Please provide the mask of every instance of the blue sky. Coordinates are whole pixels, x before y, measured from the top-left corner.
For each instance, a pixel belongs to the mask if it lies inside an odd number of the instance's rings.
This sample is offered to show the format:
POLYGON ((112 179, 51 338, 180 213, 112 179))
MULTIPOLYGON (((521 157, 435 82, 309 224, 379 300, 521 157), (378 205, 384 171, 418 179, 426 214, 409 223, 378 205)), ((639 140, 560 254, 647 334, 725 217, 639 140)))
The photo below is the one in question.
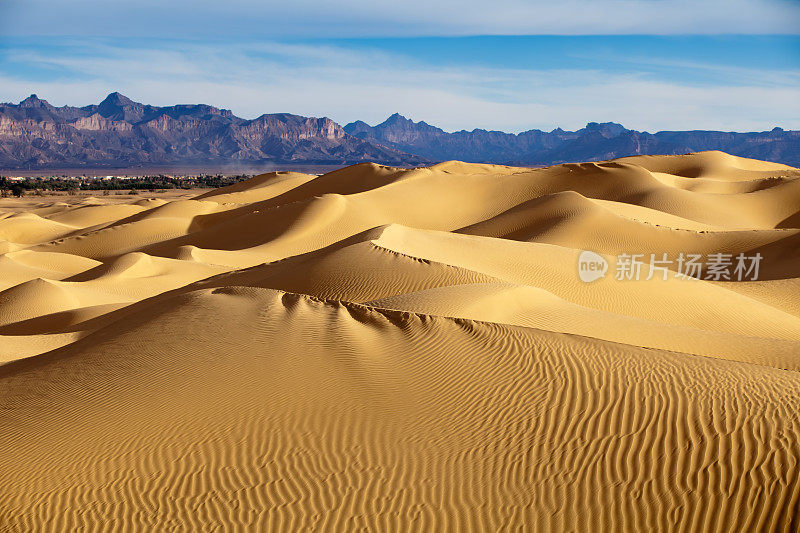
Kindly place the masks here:
POLYGON ((151 2, 0 0, 0 101, 16 102, 34 92, 56 105, 96 103, 114 89, 138 101, 160 105, 207 102, 250 119, 266 111, 330 117, 343 124, 358 118, 374 124, 395 112, 451 130, 479 128, 519 131, 532 128, 579 128, 589 121, 616 121, 632 128, 653 131, 672 129, 766 130, 776 126, 800 130, 800 1, 742 0, 691 2, 683 0, 567 0, 558 4, 534 1, 462 2, 408 0, 401 5, 361 0, 274 2, 151 2))

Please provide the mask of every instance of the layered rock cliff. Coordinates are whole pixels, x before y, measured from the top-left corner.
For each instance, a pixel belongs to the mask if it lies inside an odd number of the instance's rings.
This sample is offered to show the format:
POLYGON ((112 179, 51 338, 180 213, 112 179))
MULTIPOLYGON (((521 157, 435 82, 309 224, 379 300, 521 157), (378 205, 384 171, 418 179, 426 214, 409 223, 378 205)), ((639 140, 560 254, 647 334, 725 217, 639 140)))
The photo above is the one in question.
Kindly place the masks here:
POLYGON ((135 102, 118 93, 112 93, 98 105, 79 107, 55 107, 33 95, 18 104, 0 104, 0 168, 117 167, 153 164, 225 164, 239 162, 264 163, 346 164, 369 160, 398 165, 425 163, 428 159, 408 154, 348 135, 340 125, 328 118, 313 118, 287 114, 265 114, 251 121, 236 117, 231 111, 204 105, 151 106, 135 102))

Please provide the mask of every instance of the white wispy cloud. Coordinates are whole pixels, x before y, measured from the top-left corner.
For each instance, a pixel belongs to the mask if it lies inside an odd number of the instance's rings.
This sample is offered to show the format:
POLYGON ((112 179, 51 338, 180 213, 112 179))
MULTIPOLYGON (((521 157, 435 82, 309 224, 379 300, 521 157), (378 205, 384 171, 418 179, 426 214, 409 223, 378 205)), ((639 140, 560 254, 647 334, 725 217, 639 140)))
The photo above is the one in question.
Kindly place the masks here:
POLYGON ((21 35, 192 36, 247 35, 292 37, 450 35, 612 34, 796 34, 800 32, 800 7, 795 0, 561 0, 496 0, 489 2, 482 0, 406 0, 402 2, 373 0, 296 0, 279 2, 271 0, 172 0, 142 0, 121 2, 104 0, 0 0, 0 34, 21 35))
POLYGON ((632 128, 648 130, 685 129, 762 130, 777 126, 800 129, 800 86, 796 72, 739 69, 729 74, 745 81, 726 85, 702 86, 634 74, 596 70, 521 70, 475 66, 444 67, 427 65, 411 58, 374 50, 351 50, 334 46, 269 42, 247 45, 227 46, 211 44, 177 42, 136 48, 93 43, 81 50, 43 51, 21 47, 6 52, 31 69, 46 68, 64 75, 43 81, 32 75, 0 71, 0 100, 17 101, 33 92, 57 105, 83 105, 96 102, 115 89, 137 100, 158 105, 201 102, 232 109, 238 115, 251 118, 266 112, 287 112, 315 116, 328 116, 342 123, 360 119, 376 124, 394 111, 450 130, 480 128, 518 131, 533 128, 549 129, 558 126, 574 130, 589 121, 618 121, 632 128), (768 85, 757 81, 769 77, 768 85))

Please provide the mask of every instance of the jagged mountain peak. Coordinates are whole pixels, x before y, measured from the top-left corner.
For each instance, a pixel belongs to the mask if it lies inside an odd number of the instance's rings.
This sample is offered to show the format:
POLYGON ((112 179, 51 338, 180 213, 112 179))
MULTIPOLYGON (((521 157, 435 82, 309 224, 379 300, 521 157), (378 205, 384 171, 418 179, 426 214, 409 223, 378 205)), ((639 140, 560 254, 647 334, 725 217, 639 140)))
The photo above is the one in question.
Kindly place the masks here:
POLYGON ((400 131, 416 131, 422 133, 440 132, 445 133, 441 129, 431 125, 423 121, 416 122, 398 113, 395 113, 390 116, 382 123, 374 127, 377 129, 391 131, 395 130, 400 131))
POLYGON ((588 122, 584 129, 585 132, 596 132, 606 137, 615 137, 629 130, 619 123, 611 122, 605 122, 601 123, 595 122, 588 122))
POLYGON ((107 97, 102 101, 100 105, 106 104, 109 105, 121 106, 138 105, 142 104, 138 104, 129 98, 125 96, 120 93, 115 91, 107 95, 107 97))
POLYGON ((415 124, 413 121, 400 114, 396 112, 388 117, 385 121, 377 127, 384 126, 388 126, 400 124, 415 124))
POLYGON ((19 107, 22 108, 48 107, 51 107, 49 103, 45 100, 40 99, 36 94, 32 94, 20 102, 19 107))
POLYGON ((365 121, 361 120, 356 120, 356 121, 349 123, 344 126, 344 129, 349 132, 351 130, 359 130, 372 128, 365 121))
POLYGON ((100 115, 106 118, 119 121, 136 122, 142 120, 145 114, 145 109, 152 107, 141 104, 130 99, 118 92, 112 92, 101 102, 97 108, 100 115))

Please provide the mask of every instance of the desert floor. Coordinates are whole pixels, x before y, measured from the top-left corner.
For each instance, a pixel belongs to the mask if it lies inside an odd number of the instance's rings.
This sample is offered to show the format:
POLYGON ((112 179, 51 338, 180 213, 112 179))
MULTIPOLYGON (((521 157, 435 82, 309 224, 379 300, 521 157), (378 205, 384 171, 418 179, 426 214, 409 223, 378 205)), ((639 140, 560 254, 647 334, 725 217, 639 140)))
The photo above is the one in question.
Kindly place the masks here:
POLYGON ((178 189, 167 189, 162 191, 136 190, 134 195, 130 195, 129 190, 111 191, 104 195, 102 190, 82 190, 75 193, 45 191, 41 196, 29 193, 21 197, 14 197, 0 198, 0 213, 4 214, 15 213, 21 213, 39 208, 43 205, 58 204, 64 204, 71 208, 84 206, 88 204, 107 205, 129 204, 144 199, 159 199, 169 201, 191 199, 201 194, 208 193, 210 189, 197 188, 188 190, 178 189))
POLYGON ((319 176, 289 172, 269 173, 223 189, 158 194, 2 199, 0 207, 0 530, 222 531, 244 528, 290 530, 798 531, 800 518, 800 169, 704 151, 684 156, 647 156, 534 169, 450 162, 409 171, 364 163, 319 176), (606 275, 588 283, 578 276, 585 249, 607 265, 606 275), (679 258, 705 259, 705 271, 685 279, 679 258), (636 280, 621 258, 641 254, 641 276, 636 280))

